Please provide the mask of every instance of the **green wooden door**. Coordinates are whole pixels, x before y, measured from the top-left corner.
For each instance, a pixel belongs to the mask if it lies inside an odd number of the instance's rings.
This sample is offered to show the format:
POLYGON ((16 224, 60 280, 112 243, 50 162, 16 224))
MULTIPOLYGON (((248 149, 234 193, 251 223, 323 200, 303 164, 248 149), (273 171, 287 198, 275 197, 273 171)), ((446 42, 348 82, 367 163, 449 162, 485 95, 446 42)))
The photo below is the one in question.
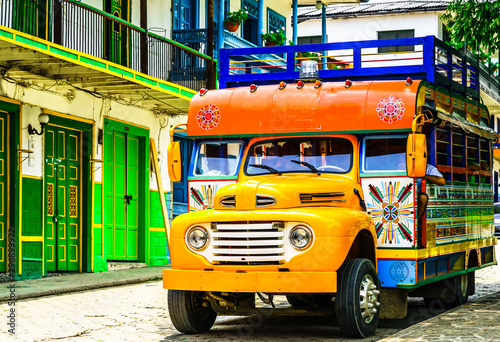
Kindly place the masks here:
POLYGON ((114 131, 108 131, 105 136, 105 178, 104 182, 105 194, 105 233, 106 259, 111 260, 121 260, 138 261, 139 212, 139 205, 141 201, 141 196, 139 184, 142 174, 139 167, 139 150, 140 142, 139 137, 131 134, 114 131))
POLYGON ((50 29, 51 21, 49 15, 51 12, 50 3, 45 0, 15 0, 13 4, 13 28, 22 32, 45 39, 50 39, 50 29))
POLYGON ((81 199, 81 143, 82 139, 80 131, 48 125, 45 131, 45 155, 44 186, 46 206, 45 219, 45 259, 48 271, 79 271, 80 257, 81 199))
MULTIPOLYGON (((117 21, 112 20, 110 26, 110 30, 109 45, 110 49, 109 54, 110 61, 124 66, 128 66, 128 45, 129 29, 124 25, 117 21)), ((113 16, 129 22, 128 9, 128 0, 106 0, 105 8, 107 12, 113 16)))
POLYGON ((7 143, 8 125, 7 121, 8 117, 6 112, 0 111, 0 272, 6 272, 7 260, 7 230, 8 226, 7 217, 7 191, 8 187, 7 180, 7 172, 8 168, 7 157, 8 157, 7 150, 7 143))

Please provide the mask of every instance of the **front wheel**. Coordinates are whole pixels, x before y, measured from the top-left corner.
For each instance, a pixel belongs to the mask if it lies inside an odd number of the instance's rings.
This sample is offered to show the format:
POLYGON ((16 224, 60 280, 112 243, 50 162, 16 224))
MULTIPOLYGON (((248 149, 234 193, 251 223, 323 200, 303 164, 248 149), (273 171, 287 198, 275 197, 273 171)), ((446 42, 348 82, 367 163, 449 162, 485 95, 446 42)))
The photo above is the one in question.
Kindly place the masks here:
POLYGON ((187 334, 193 334, 202 333, 210 330, 214 323, 217 316, 216 312, 213 310, 209 301, 203 298, 203 292, 176 290, 168 290, 168 309, 171 320, 174 326, 179 332, 187 334))
POLYGON ((338 286, 335 301, 336 315, 339 326, 343 334, 350 337, 362 338, 372 335, 375 331, 377 327, 379 319, 379 305, 380 285, 374 265, 369 259, 350 259, 344 264, 339 271, 338 280, 338 286))

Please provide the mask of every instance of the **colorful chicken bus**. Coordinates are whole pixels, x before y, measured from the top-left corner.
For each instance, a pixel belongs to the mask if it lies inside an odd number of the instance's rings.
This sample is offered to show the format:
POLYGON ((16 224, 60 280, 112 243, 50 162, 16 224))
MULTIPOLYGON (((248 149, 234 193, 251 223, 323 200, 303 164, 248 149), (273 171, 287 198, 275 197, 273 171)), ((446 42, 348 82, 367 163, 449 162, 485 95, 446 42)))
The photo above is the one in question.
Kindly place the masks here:
MULTIPOLYGON (((474 271, 496 263, 494 251, 492 172, 492 142, 498 138, 490 126, 487 107, 454 91, 434 79, 438 63, 426 50, 436 51, 434 37, 393 40, 381 44, 421 46, 424 64, 432 57, 432 73, 412 66, 393 67, 390 75, 395 80, 386 80, 387 66, 375 66, 364 73, 358 60, 362 54, 354 50, 350 69, 316 69, 316 63, 309 61, 298 67, 295 59, 300 48, 315 51, 345 49, 346 45, 298 46, 241 50, 240 55, 279 55, 286 63, 280 73, 272 63, 273 72, 235 73, 243 68, 241 59, 230 59, 238 50, 222 50, 221 83, 226 89, 200 91, 192 100, 185 132, 196 142, 188 176, 191 212, 177 217, 172 223, 168 238, 172 269, 164 270, 163 283, 168 292, 168 308, 173 325, 182 333, 199 333, 211 329, 217 315, 247 315, 268 310, 274 314, 335 314, 341 331, 348 336, 363 337, 373 333, 380 318, 401 318, 405 316, 408 296, 424 297, 426 304, 460 305, 474 292, 474 271), (274 308, 274 295, 285 295, 290 306, 274 308), (435 166, 442 176, 438 182, 426 174, 428 164, 435 166), (256 307, 260 299, 272 307, 256 307), (337 81, 345 74, 353 79, 337 81), (358 81, 355 75, 370 76, 358 81)), ((179 146, 172 142, 169 146, 169 175, 174 182, 181 179, 179 146)), ((258 70, 267 68, 266 59, 259 58, 258 70)), ((457 52, 443 46, 450 55, 457 52)), ((448 86, 457 81, 448 78, 448 86)))

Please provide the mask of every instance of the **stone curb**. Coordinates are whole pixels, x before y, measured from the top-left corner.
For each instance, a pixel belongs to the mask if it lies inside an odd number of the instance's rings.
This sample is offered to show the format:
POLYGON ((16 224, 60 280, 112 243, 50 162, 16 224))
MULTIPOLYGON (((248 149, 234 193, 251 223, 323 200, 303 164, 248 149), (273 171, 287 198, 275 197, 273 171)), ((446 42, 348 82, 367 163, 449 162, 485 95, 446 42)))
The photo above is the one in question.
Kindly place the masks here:
MULTIPOLYGON (((120 281, 108 281, 99 283, 95 283, 82 285, 71 286, 50 290, 36 290, 30 293, 16 295, 16 300, 22 300, 36 298, 46 296, 57 295, 76 292, 80 292, 84 291, 97 289, 110 287, 119 286, 142 283, 150 281, 160 280, 163 278, 160 276, 154 276, 150 277, 145 277, 129 279, 125 279, 120 281)), ((0 296, 0 304, 8 301, 11 297, 3 295, 4 296, 0 296)))
POLYGON ((152 270, 146 274, 134 274, 137 272, 126 270, 95 274, 78 274, 74 276, 63 276, 60 278, 49 278, 37 279, 30 281, 20 281, 0 284, 0 304, 11 300, 10 293, 8 286, 15 285, 15 300, 23 300, 48 296, 59 295, 69 293, 86 291, 104 288, 134 284, 160 280, 162 279, 162 269, 152 270))

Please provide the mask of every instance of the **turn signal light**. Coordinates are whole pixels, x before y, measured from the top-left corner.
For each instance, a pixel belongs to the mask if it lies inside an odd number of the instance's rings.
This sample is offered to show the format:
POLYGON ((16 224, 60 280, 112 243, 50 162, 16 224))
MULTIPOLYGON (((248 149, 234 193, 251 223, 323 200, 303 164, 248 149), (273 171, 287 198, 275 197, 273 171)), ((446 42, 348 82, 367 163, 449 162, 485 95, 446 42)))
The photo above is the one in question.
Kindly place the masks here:
POLYGON ((250 87, 250 92, 255 92, 257 90, 258 86, 256 84, 252 84, 250 87))
POLYGON ((297 88, 300 89, 303 87, 304 87, 305 83, 302 81, 298 81, 297 84, 297 88))
POLYGON ((348 79, 345 81, 345 87, 346 89, 352 86, 352 81, 348 79))
POLYGON ((204 96, 208 91, 209 90, 205 88, 201 88, 199 92, 200 94, 200 96, 204 96))
POLYGON ((287 85, 287 83, 282 81, 279 83, 279 90, 283 90, 287 85))
POLYGON ((410 85, 414 82, 413 81, 410 77, 408 77, 405 82, 405 85, 409 86, 410 85))
POLYGON ((322 86, 323 82, 319 80, 316 80, 315 83, 314 87, 317 89, 318 88, 322 86))

